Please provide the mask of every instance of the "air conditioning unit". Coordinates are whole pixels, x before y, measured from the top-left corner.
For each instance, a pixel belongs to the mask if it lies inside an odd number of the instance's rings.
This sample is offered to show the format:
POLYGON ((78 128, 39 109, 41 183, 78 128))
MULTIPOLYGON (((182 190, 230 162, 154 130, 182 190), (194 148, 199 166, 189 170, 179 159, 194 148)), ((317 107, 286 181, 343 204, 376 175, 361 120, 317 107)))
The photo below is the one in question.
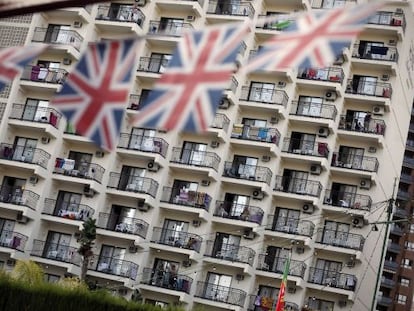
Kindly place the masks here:
POLYGON ((251 240, 254 239, 255 235, 252 229, 245 229, 243 233, 243 236, 246 240, 247 239, 251 240))
POLYGON ((150 161, 149 163, 148 161, 147 167, 149 171, 153 172, 157 172, 160 168, 159 164, 154 162, 155 161, 150 161))
POLYGON ((253 198, 254 199, 258 200, 262 200, 264 197, 264 192, 259 189, 255 189, 252 194, 253 198))
POLYGON ((11 267, 15 266, 16 262, 16 260, 12 259, 7 259, 6 264, 7 266, 11 267))
POLYGON ((73 27, 76 28, 81 28, 83 24, 82 23, 81 21, 74 21, 73 27))
POLYGON ((277 83, 277 87, 280 88, 285 88, 286 86, 286 82, 284 81, 280 81, 277 83))
POLYGON ((314 175, 320 175, 322 170, 322 169, 321 165, 317 164, 312 164, 310 167, 310 173, 314 175))
POLYGON ((363 189, 369 190, 371 187, 371 180, 367 179, 364 179, 360 180, 360 188, 363 189))
POLYGON ((75 239, 79 239, 81 237, 81 233, 79 232, 75 232, 73 235, 75 239))
POLYGON ((332 199, 330 197, 326 197, 325 196, 324 201, 323 203, 329 205, 333 204, 332 203, 332 199))
POLYGON ((104 152, 99 150, 95 152, 95 156, 98 158, 103 158, 104 156, 104 152))
POLYGON ((62 60, 63 65, 71 65, 72 61, 70 58, 63 58, 63 62, 62 60))
POLYGON ((368 223, 367 222, 363 217, 364 216, 355 216, 353 217, 352 218, 352 222, 353 226, 357 228, 361 228, 368 223))
POLYGON ((396 46, 397 45, 397 41, 394 39, 390 39, 388 43, 390 46, 396 46))
POLYGON ((218 148, 220 144, 219 142, 214 140, 214 141, 211 142, 211 147, 214 148, 218 148))
POLYGON ((265 162, 269 162, 271 160, 271 156, 267 155, 263 155, 262 157, 262 161, 265 162))
POLYGON ((48 144, 50 142, 50 138, 45 136, 41 138, 41 143, 44 144, 48 144))
POLYGON ((383 81, 387 81, 391 78, 390 77, 388 74, 384 74, 381 76, 381 80, 383 81))
POLYGON ((201 183, 202 186, 209 186, 210 184, 210 180, 202 180, 201 183))
POLYGON ((395 12, 399 14, 403 14, 404 12, 402 8, 396 8, 395 12))
POLYGON ((190 267, 192 265, 192 261, 190 260, 185 260, 182 262, 182 266, 186 268, 190 267))
POLYGON ((147 2, 147 0, 135 0, 136 5, 139 6, 145 6, 147 2))
POLYGON ((16 220, 18 223, 25 224, 29 221, 29 218, 23 215, 23 212, 19 211, 16 216, 16 220))
POLYGON ((296 292, 296 287, 294 286, 288 286, 287 288, 287 292, 291 294, 297 293, 296 292))
POLYGON ((33 175, 29 177, 29 182, 34 185, 38 183, 38 177, 34 175, 33 175))
POLYGON ((372 110, 372 113, 376 115, 384 115, 385 110, 384 107, 380 106, 374 106, 372 110))
POLYGON ((236 274, 236 280, 239 281, 243 281, 244 279, 244 275, 242 274, 236 274))
POLYGON ((279 118, 275 116, 274 116, 270 118, 270 123, 273 124, 277 124, 279 120, 279 118))
POLYGON ((327 91, 324 96, 324 99, 328 101, 335 101, 337 97, 337 95, 335 91, 327 91))
POLYGON ((194 21, 195 20, 195 16, 191 15, 190 15, 186 17, 186 20, 189 21, 194 21))
POLYGON ((355 260, 350 260, 346 262, 346 266, 349 268, 353 268, 355 265, 355 260))
POLYGON ((377 150, 378 149, 374 146, 369 146, 368 151, 370 153, 375 153, 377 150))
POLYGON ((196 219, 192 221, 193 226, 195 227, 199 227, 201 224, 201 220, 198 220, 196 219))
POLYGON ((139 200, 137 206, 138 210, 143 212, 147 212, 148 211, 150 207, 149 205, 145 203, 145 200, 139 200))
POLYGON ((225 109, 229 108, 230 104, 229 100, 225 98, 222 98, 220 102, 218 108, 225 109))
POLYGON ((321 137, 328 137, 329 133, 329 129, 326 127, 320 127, 318 131, 318 136, 321 137))
POLYGON ((127 295, 128 291, 126 288, 119 288, 118 290, 118 294, 122 296, 123 296, 127 295))
POLYGON ((347 301, 345 300, 339 300, 338 303, 339 307, 342 308, 346 307, 347 305, 347 301))
POLYGON ((304 252, 304 246, 297 246, 296 249, 295 248, 297 254, 303 254, 304 252))
POLYGON ((313 204, 307 203, 303 205, 302 208, 302 212, 308 214, 312 214, 314 212, 314 208, 313 204))
POLYGON ((138 246, 137 246, 134 244, 130 244, 129 248, 128 249, 130 253, 136 253, 138 250, 138 246))
POLYGON ((88 184, 84 185, 84 187, 83 192, 86 197, 93 197, 95 195, 95 191, 92 189, 91 188, 89 184, 88 184))

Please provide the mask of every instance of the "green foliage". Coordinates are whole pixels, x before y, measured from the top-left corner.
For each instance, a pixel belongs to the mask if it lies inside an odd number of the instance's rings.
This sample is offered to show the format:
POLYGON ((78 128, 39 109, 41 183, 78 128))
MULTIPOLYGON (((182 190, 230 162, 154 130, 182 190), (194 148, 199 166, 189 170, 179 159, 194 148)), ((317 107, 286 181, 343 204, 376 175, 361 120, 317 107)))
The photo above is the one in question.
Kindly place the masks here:
POLYGON ((60 280, 57 284, 60 286, 69 290, 76 290, 85 292, 88 291, 88 287, 86 283, 81 281, 79 278, 75 277, 67 277, 69 278, 64 278, 60 280))
POLYGON ((18 260, 11 274, 14 279, 18 280, 23 283, 30 286, 43 283, 44 281, 44 273, 41 267, 32 261, 26 260, 18 260))
POLYGON ((78 242, 80 245, 78 252, 83 256, 89 257, 93 254, 90 254, 92 247, 96 238, 96 219, 88 218, 83 224, 83 228, 80 233, 80 238, 79 236, 78 242))

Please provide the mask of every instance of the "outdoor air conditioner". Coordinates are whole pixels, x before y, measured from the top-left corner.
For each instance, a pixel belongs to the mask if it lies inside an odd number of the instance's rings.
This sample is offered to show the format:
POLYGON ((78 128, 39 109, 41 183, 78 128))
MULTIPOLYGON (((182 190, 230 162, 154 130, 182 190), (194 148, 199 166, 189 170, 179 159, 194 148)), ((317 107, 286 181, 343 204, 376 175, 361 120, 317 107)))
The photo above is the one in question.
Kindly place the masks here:
POLYGON ((244 279, 244 275, 242 274, 236 274, 236 280, 239 281, 243 281, 244 279))
POLYGON ((403 14, 404 12, 402 8, 396 8, 395 12, 399 14, 403 14))
POLYGON ((210 180, 202 180, 201 183, 202 186, 209 186, 210 184, 210 180))
POLYGON ((70 58, 63 58, 63 62, 62 60, 63 65, 71 65, 72 61, 70 58))
POLYGON ((265 162, 269 162, 271 159, 272 158, 268 155, 263 155, 262 157, 262 161, 265 162))
POLYGON ((314 212, 314 208, 313 204, 309 203, 307 203, 303 205, 302 208, 302 212, 308 214, 312 214, 314 212))
POLYGON ((218 108, 225 109, 229 108, 230 104, 229 100, 225 98, 222 98, 220 102, 218 108))
POLYGON ((6 265, 11 267, 15 265, 16 264, 16 260, 12 259, 7 259, 6 264, 6 265))
POLYGON ((195 20, 195 16, 191 15, 190 15, 186 17, 186 20, 189 21, 194 21, 195 20))
POLYGON ((347 301, 345 300, 339 300, 338 303, 339 307, 342 308, 346 307, 347 305, 347 301))
POLYGON ((329 129, 326 127, 320 127, 318 131, 318 136, 321 137, 328 137, 329 133, 329 129))
POLYGON ((387 81, 391 78, 390 77, 388 74, 384 74, 381 76, 381 80, 383 81, 387 81))
POLYGON ((364 179, 360 180, 360 188, 363 189, 369 190, 371 187, 371 180, 367 179, 364 179))
POLYGON ((250 240, 254 239, 255 235, 253 231, 251 230, 253 229, 245 229, 243 233, 243 237, 246 239, 250 239, 250 240))
POLYGON ((139 200, 137 206, 138 210, 143 212, 147 212, 148 211, 150 207, 149 205, 145 203, 145 200, 139 200))
POLYGON ((274 116, 270 118, 270 123, 273 124, 277 124, 279 120, 279 118, 275 116, 274 116))
POLYGON ((41 138, 41 143, 44 144, 48 144, 50 142, 50 138, 46 136, 45 136, 41 138))
POLYGON ((131 244, 129 247, 129 252, 132 253, 136 253, 138 250, 138 246, 134 245, 136 244, 131 244))
POLYGON ((33 175, 29 177, 29 182, 34 185, 37 184, 38 180, 38 177, 34 175, 33 175))
POLYGON ((352 218, 352 222, 353 226, 357 228, 362 228, 365 224, 366 226, 367 222, 364 218, 363 216, 353 216, 352 218))
POLYGON ((264 197, 264 192, 259 189, 255 189, 252 194, 253 198, 254 199, 258 200, 262 200, 264 197))
POLYGON ((81 28, 83 24, 82 23, 81 21, 74 21, 73 27, 76 28, 81 28))
POLYGON ((220 144, 218 141, 215 140, 211 142, 211 147, 214 148, 218 148, 220 144))
POLYGON ((18 223, 25 224, 27 223, 29 219, 27 219, 29 218, 25 216, 24 217, 23 212, 19 211, 16 216, 16 220, 18 223))
POLYGON ((85 184, 84 187, 83 192, 86 197, 93 197, 95 195, 95 191, 92 189, 91 188, 89 184, 85 184))
POLYGON ((297 246, 296 249, 296 253, 301 254, 305 253, 304 252, 304 247, 302 246, 297 246))
POLYGON ((155 163, 154 161, 150 161, 149 163, 148 161, 147 167, 149 171, 153 172, 157 172, 160 168, 159 164, 155 163))
POLYGON ((324 100, 331 101, 335 101, 337 97, 337 95, 335 91, 327 91, 325 94, 324 98, 326 99, 324 100))
POLYGON ((325 197, 324 200, 324 204, 331 205, 332 203, 332 199, 329 197, 325 197))
POLYGON ((296 286, 288 286, 287 291, 288 293, 292 294, 296 293, 296 286))
POLYGON ((119 288, 118 291, 119 295, 123 296, 127 295, 128 291, 126 288, 119 288))
POLYGON ((394 39, 390 39, 388 43, 390 46, 396 46, 397 45, 397 41, 394 39))
POLYGON ((104 152, 99 150, 95 152, 95 156, 98 158, 100 158, 104 157, 104 152))
POLYGON ((147 2, 147 0, 135 0, 136 5, 139 6, 145 6, 147 2))
POLYGON ((192 264, 191 260, 185 260, 182 262, 182 266, 186 268, 190 267, 192 264))
POLYGON ((380 106, 374 106, 372 110, 372 113, 376 115, 383 115, 385 110, 384 107, 380 106))
POLYGON ((192 221, 193 226, 195 227, 199 227, 201 224, 201 220, 196 219, 192 221))
POLYGON ((375 153, 377 150, 378 149, 374 146, 369 146, 368 148, 368 152, 371 153, 375 153))
POLYGON ((320 175, 322 170, 322 169, 321 165, 317 164, 312 164, 310 167, 310 173, 314 175, 320 175))
POLYGON ((277 85, 278 88, 285 88, 286 86, 286 82, 284 81, 279 81, 277 85))

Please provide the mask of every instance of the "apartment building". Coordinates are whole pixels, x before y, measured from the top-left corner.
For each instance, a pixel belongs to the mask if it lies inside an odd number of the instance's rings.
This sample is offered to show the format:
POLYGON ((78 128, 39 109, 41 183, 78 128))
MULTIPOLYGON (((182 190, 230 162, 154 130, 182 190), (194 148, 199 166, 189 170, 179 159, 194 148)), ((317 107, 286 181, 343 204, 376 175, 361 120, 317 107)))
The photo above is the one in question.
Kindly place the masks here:
MULTIPOLYGON (((330 68, 294 68, 285 71, 255 72, 245 76, 236 71, 224 95, 213 123, 205 134, 194 134, 132 127, 126 120, 140 111, 140 104, 164 70, 183 31, 220 23, 254 21, 265 15, 279 15, 281 21, 288 21, 290 13, 311 10, 324 10, 356 2, 340 0, 253 0, 248 1, 118 0, 84 7, 64 9, 0 20, 0 47, 34 43, 51 44, 0 96, 2 116, 0 126, 0 264, 10 270, 17 259, 32 259, 43 267, 49 281, 80 273, 77 237, 86 217, 97 218, 97 239, 87 276, 89 281, 127 297, 139 293, 145 302, 159 305, 182 304, 187 310, 268 310, 275 305, 286 260, 291 257, 286 298, 286 310, 370 310, 372 305, 383 311, 381 303, 386 297, 402 308, 410 302, 399 299, 400 291, 385 292, 383 278, 377 299, 374 286, 380 266, 381 246, 386 237, 383 223, 374 231, 371 224, 386 220, 388 200, 392 198, 395 180, 399 179, 404 156, 412 109, 414 76, 412 27, 413 13, 410 1, 391 1, 373 16, 357 39, 330 68), (116 150, 110 153, 102 151, 84 137, 80 136, 49 103, 89 42, 147 35, 139 54, 136 76, 116 150)), ((281 31, 278 24, 257 24, 246 37, 237 60, 242 67, 269 37, 281 31)), ((387 254, 385 265, 399 266, 398 257, 387 254)), ((394 278, 394 284, 407 282, 394 278)))

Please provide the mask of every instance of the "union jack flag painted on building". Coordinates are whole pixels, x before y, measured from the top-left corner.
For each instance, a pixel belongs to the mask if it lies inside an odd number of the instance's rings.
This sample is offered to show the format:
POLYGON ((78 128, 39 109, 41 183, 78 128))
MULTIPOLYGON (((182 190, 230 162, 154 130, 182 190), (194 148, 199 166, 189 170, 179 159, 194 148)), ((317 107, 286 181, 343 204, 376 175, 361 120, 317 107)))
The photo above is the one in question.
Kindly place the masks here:
POLYGON ((231 75, 235 68, 235 61, 241 47, 243 38, 249 29, 248 24, 235 24, 206 27, 204 30, 184 33, 164 73, 154 86, 147 99, 142 104, 142 109, 130 122, 136 126, 169 130, 173 129, 191 132, 200 132, 206 129, 212 121, 216 110, 223 96, 223 91, 229 84, 231 75))
POLYGON ((46 47, 46 45, 27 45, 29 46, 24 46, 5 48, 0 51, 0 91, 8 84, 10 84, 16 76, 22 73, 26 65, 28 64, 42 52, 46 47))
POLYGON ((292 23, 281 33, 274 36, 265 42, 254 58, 248 63, 243 70, 248 72, 261 70, 266 71, 275 71, 283 69, 299 67, 323 67, 331 64, 338 56, 342 54, 345 47, 349 47, 351 42, 363 28, 368 19, 382 4, 378 2, 361 5, 341 7, 341 8, 315 12, 314 10, 297 16, 296 21, 292 23))
POLYGON ((108 41, 90 44, 74 69, 69 75, 59 94, 52 100, 51 104, 61 111, 69 122, 76 130, 78 134, 88 137, 99 146, 106 150, 114 150, 119 134, 121 125, 128 100, 132 81, 135 76, 134 72, 138 40, 129 39, 120 41, 108 41))

